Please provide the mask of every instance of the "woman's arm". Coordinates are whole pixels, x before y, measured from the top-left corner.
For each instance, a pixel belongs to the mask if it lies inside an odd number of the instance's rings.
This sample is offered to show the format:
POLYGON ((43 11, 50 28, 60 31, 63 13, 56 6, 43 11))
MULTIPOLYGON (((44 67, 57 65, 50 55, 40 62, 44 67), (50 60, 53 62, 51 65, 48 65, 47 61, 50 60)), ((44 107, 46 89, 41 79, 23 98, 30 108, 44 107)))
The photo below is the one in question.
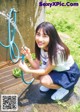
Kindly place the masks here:
POLYGON ((29 68, 25 63, 20 62, 19 65, 20 68, 25 72, 31 74, 29 73, 34 74, 39 76, 44 75, 45 75, 51 72, 55 67, 55 64, 54 66, 50 64, 48 64, 48 66, 44 69, 38 69, 34 70, 29 68))
POLYGON ((32 57, 29 59, 28 58, 29 63, 30 63, 32 68, 37 69, 38 69, 40 65, 40 61, 37 59, 33 60, 32 57))

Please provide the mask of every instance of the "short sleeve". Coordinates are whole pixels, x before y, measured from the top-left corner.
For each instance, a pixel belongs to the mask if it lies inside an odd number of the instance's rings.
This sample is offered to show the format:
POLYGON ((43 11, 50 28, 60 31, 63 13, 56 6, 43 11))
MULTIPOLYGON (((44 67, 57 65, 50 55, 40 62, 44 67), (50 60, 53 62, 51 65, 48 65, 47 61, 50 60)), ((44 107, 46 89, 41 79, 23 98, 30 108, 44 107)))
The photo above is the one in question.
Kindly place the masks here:
POLYGON ((63 64, 65 62, 64 57, 64 55, 62 51, 58 51, 57 54, 57 65, 63 64))
POLYGON ((65 60, 64 61, 64 56, 63 52, 59 50, 57 53, 57 57, 56 62, 55 64, 54 57, 52 59, 52 65, 56 65, 56 66, 64 64, 65 60))

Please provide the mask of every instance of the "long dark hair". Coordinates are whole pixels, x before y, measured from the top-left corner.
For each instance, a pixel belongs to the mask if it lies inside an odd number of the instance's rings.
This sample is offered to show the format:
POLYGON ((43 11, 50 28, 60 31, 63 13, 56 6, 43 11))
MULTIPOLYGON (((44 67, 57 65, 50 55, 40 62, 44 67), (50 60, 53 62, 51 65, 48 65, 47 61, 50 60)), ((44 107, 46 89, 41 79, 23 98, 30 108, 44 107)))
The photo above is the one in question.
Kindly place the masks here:
MULTIPOLYGON (((57 63, 57 44, 61 46, 61 47, 65 49, 62 51, 64 56, 64 59, 67 60, 68 56, 70 53, 70 52, 67 46, 63 43, 58 34, 54 26, 52 26, 54 25, 48 22, 42 22, 42 23, 38 25, 36 29, 36 34, 38 31, 38 30, 42 28, 44 33, 47 32, 45 33, 49 36, 50 40, 48 46, 48 54, 50 62, 52 63, 52 57, 54 57, 54 62, 57 63)), ((40 60, 40 49, 37 45, 35 41, 35 53, 38 60, 40 60)))

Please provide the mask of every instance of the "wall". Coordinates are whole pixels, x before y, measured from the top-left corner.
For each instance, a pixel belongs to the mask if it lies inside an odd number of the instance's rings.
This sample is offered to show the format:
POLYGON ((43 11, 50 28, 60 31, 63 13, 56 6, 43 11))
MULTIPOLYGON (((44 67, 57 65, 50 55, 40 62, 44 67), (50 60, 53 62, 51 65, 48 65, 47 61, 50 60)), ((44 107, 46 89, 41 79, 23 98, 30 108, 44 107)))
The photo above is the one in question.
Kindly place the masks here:
MULTIPOLYGON (((34 46, 35 38, 34 40, 35 29, 37 25, 43 21, 44 21, 45 16, 44 11, 45 11, 44 7, 39 6, 39 4, 40 0, 0 0, 0 11, 2 12, 4 11, 5 13, 9 13, 9 12, 11 8, 15 8, 18 11, 17 16, 17 25, 20 32, 23 38, 23 40, 26 46, 30 47, 31 51, 34 52, 34 46)), ((3 44, 8 45, 8 34, 7 21, 1 14, 0 17, 0 40, 3 44)), ((0 47, 0 63, 1 61, 5 61, 9 60, 9 49, 6 49, 1 46, 0 47)), ((23 44, 22 41, 19 36, 18 33, 16 33, 15 40, 16 43, 19 49, 20 49, 23 44)), ((43 2, 46 0, 42 0, 43 2)))

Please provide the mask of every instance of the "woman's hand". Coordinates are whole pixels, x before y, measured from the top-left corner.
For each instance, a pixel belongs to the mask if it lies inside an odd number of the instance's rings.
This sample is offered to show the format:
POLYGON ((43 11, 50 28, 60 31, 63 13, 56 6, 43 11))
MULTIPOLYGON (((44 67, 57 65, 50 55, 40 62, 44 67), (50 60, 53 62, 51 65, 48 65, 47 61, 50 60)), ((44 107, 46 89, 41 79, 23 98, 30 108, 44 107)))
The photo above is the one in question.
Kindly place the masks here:
POLYGON ((32 59, 30 49, 29 48, 25 46, 26 47, 22 46, 24 47, 21 47, 21 54, 25 55, 28 60, 31 59, 32 59))
POLYGON ((29 69, 26 63, 24 61, 23 64, 21 60, 19 63, 19 67, 23 70, 21 71, 27 72, 29 69))
POLYGON ((33 78, 37 79, 41 76, 39 76, 36 74, 32 74, 33 78))

